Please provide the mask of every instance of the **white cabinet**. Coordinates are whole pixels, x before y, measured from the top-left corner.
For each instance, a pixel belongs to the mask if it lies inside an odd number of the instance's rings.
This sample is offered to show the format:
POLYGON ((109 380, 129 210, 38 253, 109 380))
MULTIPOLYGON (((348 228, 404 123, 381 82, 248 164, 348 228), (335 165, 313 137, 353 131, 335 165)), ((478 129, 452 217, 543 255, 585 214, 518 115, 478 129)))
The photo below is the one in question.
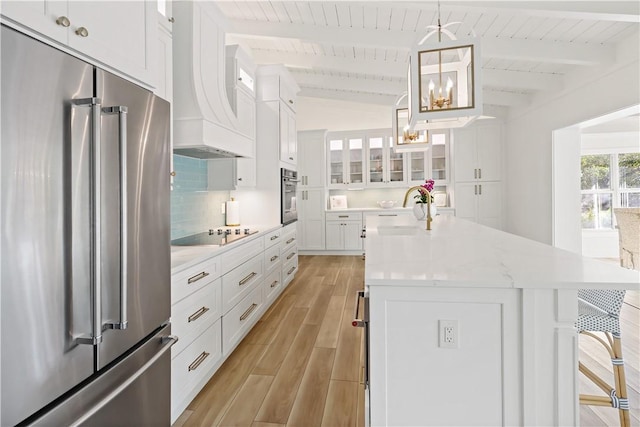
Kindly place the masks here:
POLYGON ((324 214, 326 207, 326 192, 325 188, 326 180, 325 146, 326 130, 298 131, 298 179, 297 206, 298 214, 297 229, 299 242, 297 247, 301 250, 325 250, 325 221, 324 214))
POLYGON ((435 130, 429 132, 429 148, 425 151, 407 152, 408 176, 408 181, 409 185, 419 185, 424 183, 428 179, 434 179, 436 187, 448 184, 450 179, 450 130, 446 129, 444 130, 435 130))
POLYGON ((166 29, 162 22, 167 21, 165 17, 159 14, 157 54, 157 73, 155 94, 170 102, 173 100, 173 67, 172 63, 173 53, 172 37, 171 32, 166 29))
POLYGON ((221 269, 219 257, 213 257, 171 276, 171 309, 172 333, 181 339, 171 348, 172 363, 171 386, 171 422, 175 420, 211 377, 217 368, 222 363, 221 330, 222 303, 221 296, 221 269))
POLYGON ((251 139, 255 140, 256 134, 256 115, 255 92, 255 74, 256 66, 249 54, 237 45, 230 45, 226 47, 226 65, 225 76, 227 95, 232 109, 236 115, 239 124, 238 131, 251 139))
POLYGON ((255 159, 243 158, 224 158, 222 159, 214 159, 208 161, 208 190, 212 191, 229 190, 236 190, 240 188, 252 188, 256 186, 256 174, 255 159))
POLYGON ((154 87, 156 78, 155 71, 157 63, 155 57, 157 37, 157 16, 156 3, 139 1, 129 2, 95 1, 88 2, 74 1, 4 1, 2 5, 2 14, 21 26, 38 33, 44 41, 55 41, 72 52, 84 55, 98 65, 126 75, 149 87, 154 87))
POLYGON ((298 132, 297 140, 298 162, 298 178, 300 181, 297 188, 305 188, 324 187, 326 182, 325 146, 326 130, 313 130, 311 131, 302 131, 298 132))
POLYGON ((328 187, 332 189, 360 188, 364 188, 365 172, 365 163, 364 138, 362 135, 344 136, 335 137, 328 133, 327 140, 327 157, 329 174, 328 175, 329 180, 328 187))
POLYGON ((293 279, 298 269, 298 242, 296 224, 289 224, 283 228, 283 247, 281 252, 282 262, 282 274, 283 288, 287 286, 293 279))
POLYGON ((502 199, 501 194, 502 190, 500 181, 485 181, 487 182, 469 183, 455 183, 456 217, 470 220, 494 228, 500 229, 501 225, 502 199))
POLYGON ((456 182, 463 182, 476 180, 489 181, 497 181, 501 179, 501 161, 502 157, 501 148, 501 134, 499 125, 495 124, 491 125, 477 125, 469 128, 457 129, 453 131, 454 144, 455 178, 456 182))
POLYGON ((324 188, 320 187, 302 189, 298 190, 297 201, 298 219, 297 223, 299 238, 299 250, 325 250, 325 226, 326 192, 324 188))
POLYGON ((388 132, 376 132, 366 134, 366 142, 365 146, 366 150, 367 166, 366 183, 367 187, 403 187, 406 185, 405 162, 405 157, 403 153, 395 153, 392 148, 392 139, 388 132))
POLYGON ((258 101, 277 101, 278 105, 278 129, 279 159, 282 167, 290 169, 296 170, 297 166, 297 141, 295 107, 296 107, 296 95, 299 89, 293 78, 283 65, 267 65, 259 67, 257 71, 258 86, 258 101))
POLYGON ((498 229, 502 228, 502 195, 503 191, 501 180, 502 148, 500 124, 483 124, 453 131, 455 176, 454 200, 456 211, 456 216, 474 221, 498 229))
POLYGON ((362 212, 346 212, 342 213, 334 212, 326 212, 325 239, 327 250, 362 250, 362 212))
POLYGON ((281 101, 279 109, 280 109, 280 161, 293 166, 297 165, 296 121, 295 112, 288 107, 285 103, 281 101))

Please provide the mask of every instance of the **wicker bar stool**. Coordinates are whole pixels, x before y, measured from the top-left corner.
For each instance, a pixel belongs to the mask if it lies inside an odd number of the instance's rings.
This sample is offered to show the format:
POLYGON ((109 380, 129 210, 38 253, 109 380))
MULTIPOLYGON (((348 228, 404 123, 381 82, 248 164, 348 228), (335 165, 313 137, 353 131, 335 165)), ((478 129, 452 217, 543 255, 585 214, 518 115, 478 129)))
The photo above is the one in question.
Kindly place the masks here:
POLYGON ((608 383, 598 376, 581 362, 579 362, 579 371, 605 392, 605 396, 580 394, 580 404, 585 405, 610 406, 619 409, 620 425, 624 427, 630 427, 629 405, 623 360, 622 355, 619 315, 626 291, 622 290, 611 290, 581 289, 578 293, 578 319, 576 323, 576 328, 580 334, 594 339, 604 346, 609 353, 612 361, 615 387, 611 387, 608 383))

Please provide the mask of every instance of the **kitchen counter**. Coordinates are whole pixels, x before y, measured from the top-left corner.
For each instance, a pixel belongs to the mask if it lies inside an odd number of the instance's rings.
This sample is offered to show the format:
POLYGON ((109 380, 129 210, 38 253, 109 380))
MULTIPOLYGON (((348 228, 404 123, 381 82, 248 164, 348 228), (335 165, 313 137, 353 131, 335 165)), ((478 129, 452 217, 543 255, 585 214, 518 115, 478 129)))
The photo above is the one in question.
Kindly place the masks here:
POLYGON ((540 426, 579 425, 577 332, 574 326, 577 316, 577 292, 578 288, 640 289, 639 272, 598 261, 447 215, 435 217, 430 231, 425 230, 425 223, 409 216, 371 217, 367 224, 365 274, 365 289, 369 310, 368 333, 369 387, 364 398, 370 413, 370 425, 533 425, 540 426))
POLYGON ((213 245, 191 246, 171 246, 171 275, 175 274, 203 261, 208 258, 222 254, 227 251, 258 238, 262 237, 266 234, 279 228, 283 228, 281 224, 248 225, 244 225, 232 228, 248 228, 260 230, 258 232, 228 244, 221 246, 213 245))
POLYGON ((495 288, 551 288, 558 289, 599 288, 640 289, 640 272, 589 258, 521 237, 450 216, 437 216, 432 223, 432 231, 425 230, 425 221, 415 221, 414 217, 371 218, 367 223, 365 282, 369 285, 433 286, 495 288), (382 234, 378 228, 382 226, 382 234))

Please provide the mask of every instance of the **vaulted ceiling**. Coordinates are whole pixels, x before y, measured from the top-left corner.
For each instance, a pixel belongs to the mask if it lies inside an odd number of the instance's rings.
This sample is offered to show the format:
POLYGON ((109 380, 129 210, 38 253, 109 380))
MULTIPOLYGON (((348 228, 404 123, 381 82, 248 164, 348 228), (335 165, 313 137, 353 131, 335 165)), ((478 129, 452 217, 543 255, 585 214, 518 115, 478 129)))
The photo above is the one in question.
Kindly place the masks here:
MULTIPOLYGON (((301 96, 328 98, 378 104, 391 105, 406 88, 406 72, 410 46, 427 33, 426 26, 438 24, 438 1, 243 1, 238 0, 217 2, 231 23, 227 43, 239 43, 249 48, 257 64, 285 63, 301 88, 301 96)), ((441 0, 440 5, 441 23, 461 22, 449 27, 458 39, 470 38, 474 32, 482 40, 483 97, 485 106, 504 108, 527 104, 535 92, 562 88, 566 75, 577 68, 592 67, 616 61, 616 43, 639 35, 640 19, 640 1, 467 1, 441 0)))

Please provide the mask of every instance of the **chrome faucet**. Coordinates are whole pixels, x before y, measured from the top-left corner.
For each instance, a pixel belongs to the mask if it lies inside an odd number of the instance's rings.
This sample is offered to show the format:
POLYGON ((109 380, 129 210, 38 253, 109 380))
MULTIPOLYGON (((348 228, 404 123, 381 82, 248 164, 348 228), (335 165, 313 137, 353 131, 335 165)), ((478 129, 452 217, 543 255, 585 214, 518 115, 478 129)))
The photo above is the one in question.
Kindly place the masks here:
POLYGON ((403 207, 406 207, 408 196, 413 190, 417 190, 422 194, 426 193, 427 205, 426 226, 426 230, 431 230, 431 224, 432 220, 431 211, 431 194, 424 187, 420 186, 414 186, 409 188, 405 194, 403 203, 403 207))

